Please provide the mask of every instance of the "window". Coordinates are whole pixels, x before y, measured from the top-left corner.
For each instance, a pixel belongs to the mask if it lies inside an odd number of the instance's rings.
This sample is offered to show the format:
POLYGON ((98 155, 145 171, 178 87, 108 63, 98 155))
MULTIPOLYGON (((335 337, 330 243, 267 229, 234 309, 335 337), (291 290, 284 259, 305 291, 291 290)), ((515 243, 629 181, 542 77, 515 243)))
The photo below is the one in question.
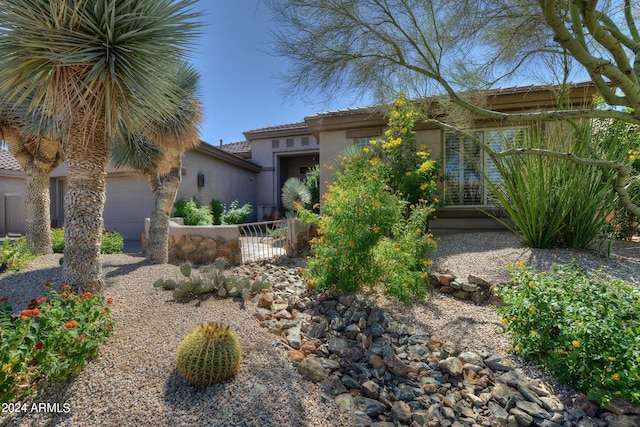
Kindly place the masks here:
POLYGON ((287 138, 286 141, 286 147, 294 147, 294 139, 292 138, 287 138))
POLYGON ((279 148, 279 140, 277 139, 273 140, 272 141, 272 148, 279 148))
POLYGON ((353 138, 354 144, 360 146, 368 146, 371 139, 375 139, 374 138, 368 137, 356 137, 358 138, 353 138))
MULTIPOLYGON (((471 140, 454 133, 445 133, 444 157, 445 167, 445 184, 444 191, 446 204, 467 206, 480 205, 489 205, 495 203, 489 187, 485 181, 485 177, 494 183, 500 181, 500 175, 493 161, 480 147, 471 140)), ((509 129, 487 130, 474 132, 474 136, 487 144, 495 151, 500 151, 505 140, 512 141, 523 137, 523 128, 518 128, 509 129)))
POLYGON ((302 137, 301 140, 301 145, 304 146, 308 146, 309 144, 309 137, 302 137))

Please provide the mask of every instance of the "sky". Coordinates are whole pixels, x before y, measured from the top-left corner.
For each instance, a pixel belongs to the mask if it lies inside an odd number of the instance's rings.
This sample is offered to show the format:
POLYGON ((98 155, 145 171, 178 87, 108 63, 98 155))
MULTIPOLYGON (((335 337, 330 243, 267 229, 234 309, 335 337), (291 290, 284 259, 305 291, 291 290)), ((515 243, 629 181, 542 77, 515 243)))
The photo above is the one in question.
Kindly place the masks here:
POLYGON ((286 83, 278 76, 287 71, 286 59, 276 57, 269 53, 273 21, 264 1, 258 0, 199 0, 197 8, 206 14, 200 19, 207 24, 191 55, 191 62, 201 74, 200 96, 204 109, 204 121, 201 131, 201 139, 209 144, 218 145, 221 138, 226 143, 246 140, 242 132, 265 127, 302 121, 304 117, 322 111, 359 106, 344 100, 337 100, 330 105, 318 103, 314 104, 285 96, 286 83))

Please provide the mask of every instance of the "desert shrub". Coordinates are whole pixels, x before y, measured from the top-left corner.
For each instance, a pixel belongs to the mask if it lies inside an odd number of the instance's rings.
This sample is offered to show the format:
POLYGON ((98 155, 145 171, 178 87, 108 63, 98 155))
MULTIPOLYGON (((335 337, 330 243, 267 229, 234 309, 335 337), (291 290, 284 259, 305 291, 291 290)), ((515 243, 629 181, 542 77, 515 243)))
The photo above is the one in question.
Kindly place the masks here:
MULTIPOLYGON (((604 235, 608 228, 607 217, 618 205, 618 196, 613 190, 613 173, 605 169, 587 165, 578 165, 561 158, 549 157, 536 154, 517 154, 493 159, 502 179, 499 183, 489 181, 493 194, 515 225, 502 222, 521 236, 529 246, 542 248, 564 246, 576 248, 585 248, 604 235)), ((569 124, 555 123, 542 131, 523 133, 523 137, 514 142, 504 141, 504 150, 524 147, 535 150, 550 150, 563 153, 570 152, 579 157, 618 161, 624 163, 628 145, 621 143, 624 128, 614 123, 601 123, 590 121, 580 121, 569 124)))
POLYGON ((358 290, 362 285, 374 286, 381 282, 388 293, 402 300, 415 296, 422 297, 426 293, 427 273, 431 263, 426 257, 429 251, 435 249, 435 243, 428 229, 428 221, 432 217, 437 166, 424 147, 417 147, 414 126, 417 115, 405 96, 401 95, 394 103, 390 115, 390 127, 382 141, 372 141, 368 147, 353 146, 347 149, 329 169, 335 169, 334 181, 324 196, 324 215, 318 218, 310 211, 299 211, 302 221, 317 223, 319 237, 312 241, 314 257, 309 260, 305 274, 317 287, 333 287, 346 291, 358 290))
POLYGON ((287 211, 292 212, 298 211, 306 207, 311 201, 311 195, 305 183, 296 177, 290 177, 285 182, 281 190, 281 198, 283 205, 287 211))
POLYGON ((315 285, 322 288, 333 287, 347 291, 354 291, 364 284, 375 286, 382 273, 382 268, 375 262, 373 249, 383 237, 391 234, 394 225, 401 220, 405 202, 391 193, 385 183, 389 172, 380 159, 362 151, 351 156, 339 158, 340 169, 335 173, 335 182, 329 186, 328 191, 323 197, 325 214, 321 217, 318 231, 319 237, 312 241, 314 257, 309 260, 305 274, 314 281, 315 285))
POLYGON ((213 216, 210 210, 207 206, 200 206, 192 197, 185 205, 183 209, 183 215, 184 225, 198 226, 205 225, 211 225, 213 222, 213 216))
POLYGON ((121 234, 114 230, 110 232, 104 229, 102 233, 101 254, 121 254, 124 248, 124 240, 121 234))
POLYGON ((224 212, 225 208, 224 204, 220 201, 214 198, 211 202, 211 210, 213 217, 213 224, 217 225, 221 224, 221 217, 224 212))
POLYGON ((3 267, 3 271, 17 271, 23 269, 28 265, 29 261, 33 260, 36 257, 31 253, 27 247, 25 237, 22 237, 12 242, 9 238, 4 239, 0 248, 0 263, 3 267))
POLYGON ((12 308, 7 298, 0 298, 0 363, 2 367, 0 371, 0 403, 5 403, 37 391, 37 382, 42 379, 63 379, 79 371, 91 359, 96 356, 100 347, 112 333, 113 324, 108 305, 113 299, 107 298, 106 305, 101 296, 95 296, 88 292, 81 295, 75 294, 69 286, 65 285, 60 293, 51 289, 47 295, 37 300, 32 300, 26 309, 22 310, 19 316, 11 317, 12 308))
POLYGON ((247 203, 240 207, 238 201, 234 200, 221 216, 221 224, 240 224, 244 223, 249 216, 253 211, 251 204, 247 203))
POLYGON ((318 165, 315 165, 309 172, 304 182, 308 190, 311 197, 310 201, 311 209, 314 213, 319 213, 320 193, 320 169, 318 165))
MULTIPOLYGON (((101 254, 121 254, 124 248, 124 240, 120 233, 115 230, 110 232, 103 228, 101 240, 101 254)), ((52 249, 54 253, 64 253, 65 244, 64 227, 51 229, 52 243, 52 249)))
POLYGON ((640 311, 640 290, 620 280, 615 280, 599 272, 588 274, 574 264, 555 265, 550 273, 537 271, 520 262, 510 267, 511 283, 495 288, 506 304, 498 308, 503 317, 502 322, 513 340, 513 350, 527 360, 539 361, 554 377, 563 382, 573 384, 577 389, 588 393, 590 398, 599 399, 604 405, 612 398, 618 396, 640 403, 640 311))
POLYGON ((174 216, 177 217, 184 217, 185 215, 185 208, 187 204, 188 204, 190 200, 193 200, 193 198, 190 199, 186 198, 182 198, 177 200, 176 200, 174 204, 174 216))

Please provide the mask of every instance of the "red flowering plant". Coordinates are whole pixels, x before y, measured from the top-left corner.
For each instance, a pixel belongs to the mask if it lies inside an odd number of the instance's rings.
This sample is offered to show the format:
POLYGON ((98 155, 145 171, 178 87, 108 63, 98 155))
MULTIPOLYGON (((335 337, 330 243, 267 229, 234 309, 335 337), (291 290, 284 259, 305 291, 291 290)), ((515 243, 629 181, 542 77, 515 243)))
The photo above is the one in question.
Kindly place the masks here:
MULTIPOLYGON (((71 374, 79 371, 97 354, 100 347, 113 332, 113 323, 108 305, 101 297, 87 292, 78 296, 69 285, 63 285, 60 294, 47 283, 48 295, 31 301, 25 309, 14 315, 9 301, 5 298, 0 298, 0 403, 8 402, 18 395, 26 395, 36 390, 35 382, 40 379, 56 380, 66 378, 71 374)), ((114 300, 108 297, 109 303, 114 300)))

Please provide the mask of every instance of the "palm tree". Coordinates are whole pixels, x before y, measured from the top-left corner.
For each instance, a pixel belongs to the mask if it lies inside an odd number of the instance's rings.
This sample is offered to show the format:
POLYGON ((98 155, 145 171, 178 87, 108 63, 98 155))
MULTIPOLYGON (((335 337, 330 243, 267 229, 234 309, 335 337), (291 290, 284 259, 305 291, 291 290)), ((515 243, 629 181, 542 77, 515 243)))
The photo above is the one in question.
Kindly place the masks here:
POLYGON ((6 109, 0 109, 0 133, 9 150, 26 173, 25 182, 26 195, 25 204, 25 222, 27 247, 33 254, 48 254, 52 253, 50 218, 50 197, 49 180, 50 172, 63 161, 62 145, 58 141, 49 137, 39 137, 29 131, 17 116, 5 114, 6 109))
POLYGON ((175 81, 180 95, 180 102, 176 104, 173 113, 155 122, 153 126, 145 131, 143 136, 127 136, 126 130, 122 132, 123 136, 112 145, 111 158, 115 166, 128 165, 144 175, 149 182, 155 201, 154 209, 151 214, 149 232, 147 243, 147 257, 153 263, 168 263, 169 218, 181 180, 182 159, 184 152, 197 146, 200 142, 198 129, 201 119, 201 105, 196 95, 199 75, 194 68, 183 62, 176 68, 175 81))
POLYGON ((109 144, 121 120, 129 129, 148 128, 155 117, 168 115, 175 105, 177 96, 171 76, 174 63, 185 55, 185 49, 195 36, 199 24, 194 21, 200 15, 190 10, 196 0, 0 0, 0 100, 9 105, 27 104, 28 111, 39 111, 61 132, 68 169, 67 191, 65 195, 65 272, 68 282, 81 288, 100 292, 102 282, 101 267, 99 257, 109 144), (28 104, 25 93, 34 95, 28 104))

